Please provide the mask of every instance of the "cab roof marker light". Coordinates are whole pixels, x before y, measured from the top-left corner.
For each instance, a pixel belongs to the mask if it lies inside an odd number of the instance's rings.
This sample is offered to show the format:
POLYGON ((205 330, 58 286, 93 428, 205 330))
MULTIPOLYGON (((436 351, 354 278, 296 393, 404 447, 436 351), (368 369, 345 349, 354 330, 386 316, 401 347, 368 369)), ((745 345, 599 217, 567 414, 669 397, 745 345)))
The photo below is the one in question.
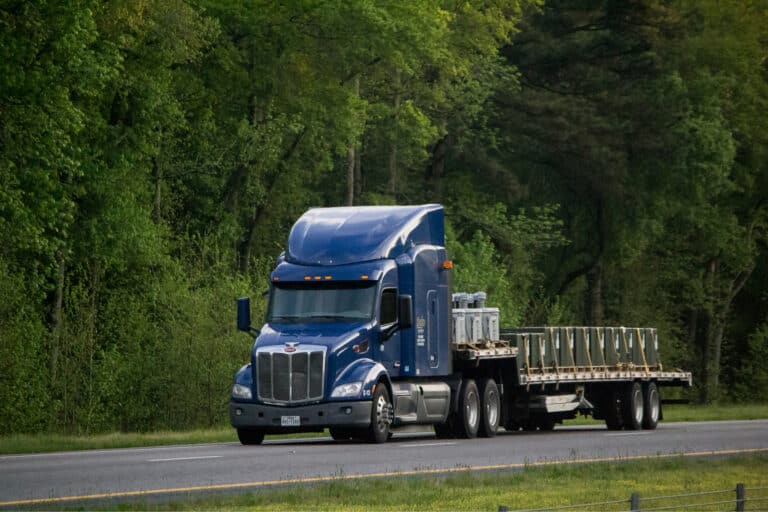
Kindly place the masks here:
POLYGON ((315 276, 314 279, 317 280, 321 280, 321 276, 315 276))
POLYGON ((331 280, 332 278, 332 276, 327 275, 326 277, 325 275, 325 280, 331 280))
POLYGON ((306 276, 305 275, 304 280, 307 281, 311 280, 311 276, 306 276))
POLYGON ((361 275, 361 277, 360 275, 361 279, 365 280, 369 278, 369 276, 367 275, 361 275))

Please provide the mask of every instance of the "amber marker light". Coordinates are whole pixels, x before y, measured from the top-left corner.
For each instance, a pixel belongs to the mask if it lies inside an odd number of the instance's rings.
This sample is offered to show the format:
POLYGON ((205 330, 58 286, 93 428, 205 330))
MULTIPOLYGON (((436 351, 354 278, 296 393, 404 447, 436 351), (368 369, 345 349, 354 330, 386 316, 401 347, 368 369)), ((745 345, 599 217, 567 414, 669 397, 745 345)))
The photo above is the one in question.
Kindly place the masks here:
POLYGON ((442 267, 444 270, 448 270, 453 268, 453 263, 451 260, 447 260, 442 263, 442 267))
POLYGON ((366 280, 370 277, 367 275, 361 275, 361 279, 366 280))
POLYGON ((332 278, 332 276, 325 276, 325 280, 331 280, 332 278))
POLYGON ((273 276, 273 281, 278 281, 281 279, 277 276, 275 276, 274 278, 273 276))
POLYGON ((307 281, 311 280, 311 276, 306 276, 305 275, 304 280, 307 281))
POLYGON ((321 276, 315 276, 314 279, 316 280, 320 280, 322 279, 321 276))

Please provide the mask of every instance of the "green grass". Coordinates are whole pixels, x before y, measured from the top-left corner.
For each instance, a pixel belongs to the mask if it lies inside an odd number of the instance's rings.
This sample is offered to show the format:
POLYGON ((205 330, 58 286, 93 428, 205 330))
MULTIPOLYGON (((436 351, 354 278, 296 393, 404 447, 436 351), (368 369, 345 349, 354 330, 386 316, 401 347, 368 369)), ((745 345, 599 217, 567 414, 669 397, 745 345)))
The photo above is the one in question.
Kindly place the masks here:
MULTIPOLYGON (((0 454, 38 453, 60 451, 123 448, 185 444, 195 444, 225 442, 238 442, 237 435, 234 429, 230 427, 222 427, 214 429, 144 433, 110 433, 87 436, 78 436, 54 434, 21 434, 4 436, 0 437, 0 454)), ((305 433, 274 436, 268 436, 268 439, 307 437, 326 435, 326 433, 305 433)))
MULTIPOLYGON (((137 433, 112 433, 87 436, 71 436, 56 434, 8 435, 0 437, 0 454, 37 453, 57 451, 117 448, 181 444, 193 444, 219 442, 235 442, 237 438, 235 431, 228 426, 214 429, 174 432, 137 433)), ((768 404, 734 404, 705 406, 685 405, 664 405, 664 422, 723 420, 743 420, 768 418, 768 404)), ((575 420, 567 420, 564 425, 583 425, 600 424, 604 422, 582 417, 575 420)), ((299 437, 308 437, 327 434, 314 434, 310 433, 281 436, 267 436, 268 439, 299 437)))
MULTIPOLYGON (((388 477, 368 479, 349 479, 342 476, 323 484, 266 489, 247 494, 163 503, 135 503, 116 506, 118 510, 235 510, 264 511, 329 510, 354 511, 380 510, 387 511, 414 510, 473 510, 496 511, 500 505, 508 506, 510 510, 570 505, 620 500, 617 504, 592 506, 585 510, 629 510, 629 498, 632 492, 639 492, 642 498, 709 491, 730 491, 722 494, 649 502, 645 503, 645 508, 699 504, 694 507, 679 510, 733 510, 735 502, 710 508, 701 505, 707 502, 735 499, 735 485, 742 482, 747 488, 768 487, 768 455, 762 454, 729 458, 703 458, 677 457, 666 459, 626 462, 529 467, 520 472, 491 472, 479 473, 461 472, 443 476, 415 477, 388 477)), ((768 498, 768 490, 747 490, 747 498, 768 498)), ((765 502, 752 504, 748 509, 764 508, 765 502)), ((88 505, 102 510, 104 505, 95 503, 88 505)))

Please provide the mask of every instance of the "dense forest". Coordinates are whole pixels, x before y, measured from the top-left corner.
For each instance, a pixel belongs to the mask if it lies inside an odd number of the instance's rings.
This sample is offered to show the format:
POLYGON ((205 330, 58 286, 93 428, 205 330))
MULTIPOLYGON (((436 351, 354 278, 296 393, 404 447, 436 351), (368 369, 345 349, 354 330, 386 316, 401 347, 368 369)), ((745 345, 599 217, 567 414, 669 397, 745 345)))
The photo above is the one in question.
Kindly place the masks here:
POLYGON ((258 316, 263 313, 268 271, 284 245, 292 222, 310 206, 441 203, 446 206, 454 289, 487 291, 506 325, 542 324, 645 325, 659 328, 665 365, 694 371, 693 401, 768 400, 768 66, 768 1, 672 0, 294 0, 286 2, 219 0, 3 0, 0 4, 0 433, 177 429, 224 424, 231 377, 248 356, 251 341, 234 329, 234 298, 250 294, 258 316))

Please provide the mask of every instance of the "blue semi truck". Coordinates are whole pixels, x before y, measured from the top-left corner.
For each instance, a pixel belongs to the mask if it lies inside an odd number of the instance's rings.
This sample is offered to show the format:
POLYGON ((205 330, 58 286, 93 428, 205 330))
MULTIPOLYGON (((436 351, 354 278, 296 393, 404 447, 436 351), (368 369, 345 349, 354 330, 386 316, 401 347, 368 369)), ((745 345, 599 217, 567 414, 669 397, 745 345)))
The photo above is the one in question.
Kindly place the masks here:
POLYGON ((666 371, 659 360, 656 329, 616 327, 546 327, 499 329, 499 310, 485 306, 485 293, 450 293, 451 262, 445 250, 444 209, 439 204, 322 208, 308 210, 292 227, 285 250, 271 274, 266 321, 258 331, 251 325, 249 298, 238 299, 237 329, 255 335, 250 361, 235 374, 229 409, 231 422, 242 444, 260 444, 267 434, 329 430, 335 440, 357 439, 377 443, 386 442, 394 428, 409 425, 433 425, 437 437, 492 437, 502 427, 508 430, 547 430, 579 413, 594 415, 612 429, 654 429, 662 416, 660 386, 691 386, 691 374, 680 370, 666 371))

